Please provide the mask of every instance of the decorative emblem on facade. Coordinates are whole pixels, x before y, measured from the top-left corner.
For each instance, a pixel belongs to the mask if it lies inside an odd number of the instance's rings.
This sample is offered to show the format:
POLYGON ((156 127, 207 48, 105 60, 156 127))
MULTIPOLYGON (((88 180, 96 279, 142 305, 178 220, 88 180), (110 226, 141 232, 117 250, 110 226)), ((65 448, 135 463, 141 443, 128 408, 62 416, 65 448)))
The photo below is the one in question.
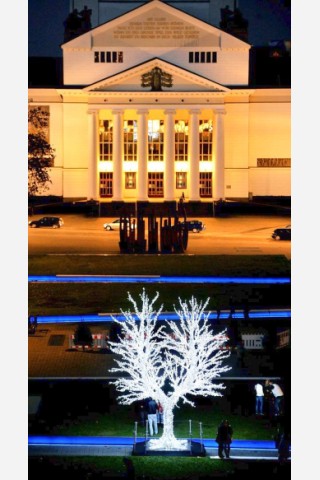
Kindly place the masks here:
POLYGON ((173 86, 172 75, 169 74, 163 71, 158 67, 155 67, 149 72, 141 76, 141 86, 145 88, 147 87, 151 87, 151 91, 162 91, 162 87, 169 88, 173 86))

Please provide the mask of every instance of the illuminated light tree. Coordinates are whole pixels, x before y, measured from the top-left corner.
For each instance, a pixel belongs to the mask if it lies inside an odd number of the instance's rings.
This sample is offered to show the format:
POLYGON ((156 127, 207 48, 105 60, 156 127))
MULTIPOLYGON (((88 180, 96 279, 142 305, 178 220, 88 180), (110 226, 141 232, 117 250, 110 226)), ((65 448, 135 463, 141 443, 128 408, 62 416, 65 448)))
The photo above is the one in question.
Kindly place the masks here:
POLYGON ((194 402, 189 399, 189 395, 210 396, 222 396, 221 392, 225 387, 222 383, 213 383, 222 373, 228 371, 232 367, 222 366, 223 362, 231 353, 222 347, 228 339, 224 331, 214 334, 211 330, 209 320, 209 313, 205 312, 209 299, 205 303, 199 302, 193 297, 188 301, 183 301, 179 298, 180 309, 173 307, 180 321, 165 321, 163 326, 158 327, 157 321, 162 309, 154 310, 154 304, 158 298, 159 293, 150 301, 144 289, 140 297, 142 303, 141 309, 129 293, 128 298, 133 305, 133 311, 121 311, 126 319, 123 323, 114 319, 122 328, 122 334, 119 338, 119 342, 110 342, 111 351, 119 356, 115 361, 117 365, 109 371, 124 375, 113 382, 120 393, 118 402, 129 405, 135 401, 140 401, 150 397, 163 405, 164 426, 162 435, 159 439, 153 440, 153 448, 170 450, 183 448, 183 443, 174 437, 174 409, 180 400, 194 407, 194 402))

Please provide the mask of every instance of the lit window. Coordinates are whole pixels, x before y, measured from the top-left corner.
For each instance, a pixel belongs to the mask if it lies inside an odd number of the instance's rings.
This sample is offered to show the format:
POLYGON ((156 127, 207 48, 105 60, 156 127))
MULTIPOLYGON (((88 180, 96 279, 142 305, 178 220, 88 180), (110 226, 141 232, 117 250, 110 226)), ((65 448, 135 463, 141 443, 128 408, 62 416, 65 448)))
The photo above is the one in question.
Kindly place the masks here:
POLYGON ((176 189, 186 189, 187 187, 187 172, 177 172, 176 175, 176 189))
POLYGON ((137 140, 138 136, 137 127, 137 120, 124 120, 123 126, 124 136, 124 161, 137 161, 137 140))
POLYGON ((128 189, 135 189, 136 187, 136 172, 126 172, 125 175, 125 188, 128 189))
POLYGON ((212 173, 210 172, 201 172, 200 175, 200 197, 212 197, 212 173))
POLYGON ((163 120, 148 120, 148 161, 163 161, 164 149, 164 124, 163 120))
POLYGON ((111 172, 100 172, 100 196, 103 197, 112 197, 113 193, 113 173, 111 172))
POLYGON ((212 161, 213 138, 213 127, 212 120, 199 120, 199 149, 200 161, 212 161))
POLYGON ((111 120, 99 120, 99 145, 100 161, 112 161, 113 143, 113 124, 111 120))
POLYGON ((188 120, 175 120, 175 161, 188 161, 188 120))
POLYGON ((164 174, 161 172, 150 173, 152 172, 148 173, 148 196, 151 197, 163 197, 164 192, 163 181, 164 174))

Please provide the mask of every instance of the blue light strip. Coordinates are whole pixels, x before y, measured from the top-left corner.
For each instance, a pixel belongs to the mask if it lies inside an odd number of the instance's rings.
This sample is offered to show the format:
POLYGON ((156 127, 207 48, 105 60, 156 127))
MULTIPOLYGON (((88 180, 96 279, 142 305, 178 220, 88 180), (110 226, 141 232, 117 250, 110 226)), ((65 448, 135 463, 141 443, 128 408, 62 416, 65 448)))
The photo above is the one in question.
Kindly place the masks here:
POLYGON ((147 283, 152 284, 156 283, 195 284, 290 284, 290 277, 263 277, 259 278, 255 277, 232 277, 202 276, 200 277, 188 276, 183 277, 179 276, 125 276, 83 275, 46 275, 42 276, 36 275, 31 275, 27 277, 29 282, 54 283, 147 283))
MULTIPOLYGON (((61 436, 36 436, 28 436, 28 445, 47 446, 99 446, 103 445, 105 446, 109 445, 116 446, 133 446, 133 437, 107 437, 61 436)), ((275 449, 275 442, 268 440, 244 440, 234 439, 232 442, 232 448, 264 450, 275 449)), ((212 439, 203 439, 204 446, 208 448, 217 448, 217 443, 212 439)), ((137 442, 142 442, 146 439, 143 437, 136 439, 137 442)), ((193 441, 200 442, 200 439, 194 438, 193 441)))
MULTIPOLYGON (((42 315, 37 316, 37 320, 38 324, 60 324, 86 322, 87 323, 111 323, 115 317, 119 321, 125 321, 126 319, 124 315, 120 314, 113 314, 108 313, 104 314, 71 315, 61 316, 63 315, 41 316, 42 315)), ((277 319, 282 318, 291 319, 291 309, 286 310, 264 310, 258 311, 254 310, 249 312, 249 319, 277 319)), ((158 320, 168 320, 177 321, 178 317, 176 313, 172 312, 168 312, 159 314, 158 320)), ((240 320, 245 318, 245 313, 242 311, 236 311, 232 316, 233 319, 238 319, 240 320)), ((224 311, 219 313, 219 319, 224 320, 230 318, 230 311, 224 311)), ((216 312, 211 312, 209 316, 209 320, 217 320, 218 317, 216 312)))

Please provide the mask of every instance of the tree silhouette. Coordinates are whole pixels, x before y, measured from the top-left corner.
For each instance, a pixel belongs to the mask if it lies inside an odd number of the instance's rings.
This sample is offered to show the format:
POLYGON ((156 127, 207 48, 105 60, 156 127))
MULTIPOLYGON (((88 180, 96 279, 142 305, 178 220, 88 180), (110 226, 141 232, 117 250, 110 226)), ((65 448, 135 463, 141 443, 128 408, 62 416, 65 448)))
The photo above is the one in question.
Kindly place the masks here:
POLYGON ((122 335, 117 343, 111 342, 110 347, 113 353, 118 355, 116 362, 117 366, 109 371, 124 375, 113 382, 120 393, 119 402, 127 405, 150 397, 162 404, 163 408, 164 425, 163 434, 160 439, 153 441, 155 447, 168 449, 181 448, 181 442, 174 437, 174 416, 173 412, 179 401, 195 406, 189 395, 212 396, 222 396, 221 391, 226 387, 222 384, 214 382, 222 373, 228 371, 232 367, 222 366, 223 361, 230 355, 229 351, 221 348, 227 340, 225 331, 213 334, 209 320, 209 313, 205 312, 209 299, 205 303, 199 302, 193 297, 188 301, 182 301, 179 297, 179 308, 173 307, 180 321, 167 321, 159 328, 157 324, 157 320, 163 308, 154 311, 154 304, 158 298, 158 292, 151 302, 144 289, 140 296, 141 302, 141 308, 128 292, 128 298, 133 305, 133 311, 122 311, 126 321, 118 322, 122 328, 122 335))
POLYGON ((48 190, 48 183, 51 183, 49 173, 49 169, 53 164, 55 156, 55 151, 48 142, 46 138, 46 129, 48 128, 49 112, 44 111, 41 107, 36 107, 28 110, 28 122, 29 126, 28 141, 28 194, 29 198, 45 191, 48 190))

